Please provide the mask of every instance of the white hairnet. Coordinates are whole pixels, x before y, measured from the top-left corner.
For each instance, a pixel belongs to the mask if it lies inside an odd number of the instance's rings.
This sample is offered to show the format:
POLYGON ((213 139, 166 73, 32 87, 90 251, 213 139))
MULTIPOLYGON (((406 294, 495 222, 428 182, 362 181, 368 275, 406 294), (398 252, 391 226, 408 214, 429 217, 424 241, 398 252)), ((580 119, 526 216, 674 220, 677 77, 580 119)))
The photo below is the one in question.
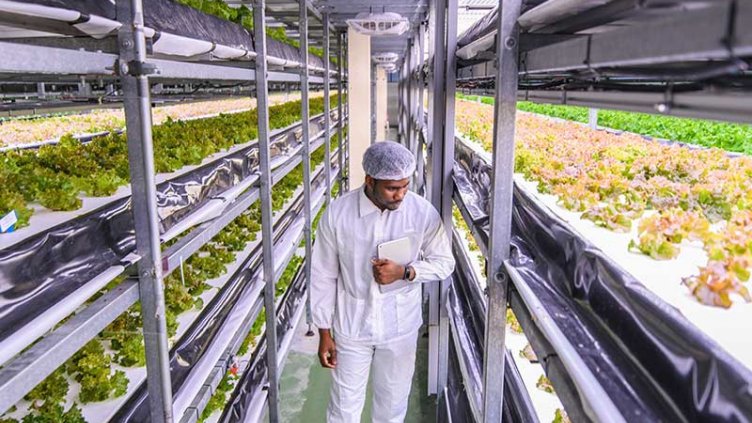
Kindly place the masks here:
POLYGON ((377 180, 401 180, 409 177, 414 173, 416 165, 415 159, 412 153, 404 146, 394 141, 380 141, 374 143, 364 152, 362 164, 366 174, 377 180))

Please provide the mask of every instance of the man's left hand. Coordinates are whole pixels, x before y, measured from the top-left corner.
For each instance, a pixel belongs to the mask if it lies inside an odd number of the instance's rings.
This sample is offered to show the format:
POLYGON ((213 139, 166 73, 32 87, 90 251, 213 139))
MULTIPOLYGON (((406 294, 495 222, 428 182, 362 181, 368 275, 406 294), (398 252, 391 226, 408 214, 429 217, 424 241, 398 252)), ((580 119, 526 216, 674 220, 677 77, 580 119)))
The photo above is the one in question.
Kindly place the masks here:
POLYGON ((376 282, 383 285, 387 285, 403 278, 405 267, 388 259, 371 259, 374 278, 376 282))

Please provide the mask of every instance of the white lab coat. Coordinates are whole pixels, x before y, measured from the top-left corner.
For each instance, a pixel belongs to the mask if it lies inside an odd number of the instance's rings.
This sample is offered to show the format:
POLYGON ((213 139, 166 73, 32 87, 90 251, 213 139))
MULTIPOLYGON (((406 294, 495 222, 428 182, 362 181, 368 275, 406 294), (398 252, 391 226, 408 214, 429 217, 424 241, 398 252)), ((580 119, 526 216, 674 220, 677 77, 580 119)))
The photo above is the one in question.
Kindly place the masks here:
POLYGON ((313 250, 312 261, 311 300, 313 324, 319 328, 332 329, 337 345, 337 360, 328 421, 359 421, 365 393, 365 384, 360 384, 359 379, 367 380, 369 367, 373 364, 374 370, 383 376, 374 379, 374 421, 402 421, 407 408, 407 395, 391 399, 391 403, 379 397, 378 393, 406 387, 408 393, 414 367, 414 356, 418 330, 422 324, 421 283, 446 279, 455 268, 449 240, 436 210, 428 201, 409 191, 398 209, 381 211, 367 197, 361 187, 333 201, 324 213, 320 221, 313 250), (411 238, 414 249, 410 265, 415 269, 415 278, 407 287, 382 294, 373 277, 371 259, 377 256, 377 246, 381 243, 407 236, 411 238), (401 366, 389 366, 389 351, 404 358, 401 366), (361 405, 337 418, 336 411, 348 403, 361 405), (394 388, 376 386, 380 380, 389 382, 394 388))

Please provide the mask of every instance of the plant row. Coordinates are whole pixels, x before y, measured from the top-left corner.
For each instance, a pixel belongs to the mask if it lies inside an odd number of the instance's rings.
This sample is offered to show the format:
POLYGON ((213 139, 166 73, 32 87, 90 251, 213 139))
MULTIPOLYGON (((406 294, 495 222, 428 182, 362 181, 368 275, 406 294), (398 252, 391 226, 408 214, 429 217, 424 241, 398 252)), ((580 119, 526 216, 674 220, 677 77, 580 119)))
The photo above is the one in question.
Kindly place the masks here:
MULTIPOLYGON (((145 350, 142 330, 143 326, 140 306, 139 302, 116 319, 94 339, 25 396, 26 411, 22 423, 51 422, 79 423, 85 421, 78 404, 98 402, 119 397, 126 393, 129 381, 124 372, 113 367, 115 365, 125 368, 143 367, 145 363, 145 350), (69 392, 77 392, 71 401, 69 392)), ((185 312, 203 308, 202 294, 213 287, 208 282, 227 273, 229 265, 237 260, 236 255, 257 239, 260 229, 260 203, 257 201, 228 225, 208 243, 183 263, 183 267, 173 272, 164 279, 167 327, 170 344, 174 344, 178 326, 178 317, 185 312)), ((302 164, 300 164, 275 185, 272 194, 273 211, 279 211, 290 200, 303 180, 302 164)), ((311 154, 311 165, 314 169, 325 160, 322 146, 311 154)), ((283 277, 278 285, 278 294, 284 292, 289 282, 283 277)), ((124 277, 119 277, 98 295, 122 282, 124 277)), ((18 422, 12 418, 0 418, 0 423, 18 422)), ((336 135, 331 142, 338 141, 336 135)), ((257 320, 256 331, 260 327, 257 320)))
MULTIPOLYGON (((607 110, 598 110, 598 126, 669 140, 678 141, 701 146, 718 148, 731 152, 737 152, 747 154, 752 154, 752 126, 744 124, 739 124, 697 119, 662 116, 641 113, 607 110)), ((517 102, 517 110, 585 123, 589 123, 589 109, 585 107, 542 104, 524 101, 517 102)), ((494 97, 467 95, 458 94, 458 98, 490 104, 494 103, 494 97)))
MULTIPOLYGON (((82 206, 81 195, 97 197, 113 195, 119 187, 129 183, 129 171, 127 139, 125 134, 111 133, 84 144, 69 135, 63 137, 58 144, 43 146, 35 151, 9 151, 0 153, 0 218, 14 210, 19 218, 15 228, 26 226, 33 212, 28 203, 37 203, 53 211, 76 210, 82 206)), ((153 127, 154 162, 156 173, 172 172, 188 165, 198 165, 207 157, 236 145, 245 143, 257 137, 257 118, 256 109, 244 112, 188 121, 177 121, 169 119, 164 123, 153 127)), ((293 101, 269 107, 270 125, 272 129, 283 128, 301 120, 301 101, 293 101)), ((323 97, 309 100, 311 115, 323 112, 324 106, 323 97)), ((332 106, 337 102, 335 96, 330 99, 332 106)))
MULTIPOLYGON (((752 257, 752 158, 745 156, 733 158, 720 149, 693 149, 678 145, 665 145, 626 133, 619 135, 594 130, 568 122, 555 121, 533 115, 519 115, 516 126, 515 172, 523 174, 527 180, 536 182, 540 193, 557 195, 559 205, 569 210, 582 213, 581 217, 613 231, 630 232, 636 226, 636 235, 630 244, 631 250, 662 260, 671 259, 678 255, 684 240, 701 243, 709 260, 696 275, 684 279, 684 283, 695 297, 704 304, 729 308, 735 299, 752 302, 748 287, 752 257)), ((456 108, 458 130, 482 144, 489 152, 492 146, 493 108, 482 104, 459 101, 456 108)))
MULTIPOLYGON (((0 146, 21 146, 46 140, 61 138, 65 133, 88 134, 106 131, 117 131, 125 127, 125 116, 122 108, 92 110, 83 113, 61 114, 32 119, 26 118, 13 118, 0 122, 0 146)), ((152 108, 152 122, 156 125, 163 123, 169 119, 175 120, 188 119, 214 114, 233 112, 254 108, 257 101, 249 96, 239 97, 217 100, 208 100, 195 102, 179 103, 156 107, 152 108)), ((277 104, 283 102, 289 95, 282 93, 270 93, 271 104, 277 104)), ((294 97, 299 97, 299 93, 291 93, 294 97)))

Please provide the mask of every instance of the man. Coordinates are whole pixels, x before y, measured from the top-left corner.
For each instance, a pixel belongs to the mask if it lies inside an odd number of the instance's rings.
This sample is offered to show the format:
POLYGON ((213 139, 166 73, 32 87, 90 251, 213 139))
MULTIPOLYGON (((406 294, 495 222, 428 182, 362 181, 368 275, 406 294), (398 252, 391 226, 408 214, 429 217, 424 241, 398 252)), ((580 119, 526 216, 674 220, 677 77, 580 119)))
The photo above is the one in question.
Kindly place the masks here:
POLYGON ((402 422, 406 414, 415 361, 418 331, 422 324, 421 283, 446 279, 455 268, 449 241, 438 213, 428 201, 408 190, 409 178, 415 170, 415 159, 408 149, 395 142, 385 141, 373 144, 364 153, 365 184, 332 202, 321 218, 312 255, 311 301, 313 322, 319 329, 319 358, 322 366, 333 369, 333 381, 327 415, 327 422, 360 422, 370 368, 373 368, 373 387, 372 410, 373 422, 402 422), (377 257, 377 245, 407 237, 412 246, 410 263, 399 263, 377 257), (400 281, 404 286, 391 290, 383 287, 400 281))

